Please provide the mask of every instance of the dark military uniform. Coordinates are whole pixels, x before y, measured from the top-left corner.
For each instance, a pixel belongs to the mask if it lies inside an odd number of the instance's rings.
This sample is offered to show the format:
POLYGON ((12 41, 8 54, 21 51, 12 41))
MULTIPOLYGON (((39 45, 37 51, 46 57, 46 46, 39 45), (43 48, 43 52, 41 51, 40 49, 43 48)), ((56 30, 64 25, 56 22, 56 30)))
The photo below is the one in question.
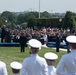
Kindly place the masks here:
POLYGON ((26 41, 26 36, 22 35, 20 36, 20 40, 21 52, 24 52, 25 51, 26 41))

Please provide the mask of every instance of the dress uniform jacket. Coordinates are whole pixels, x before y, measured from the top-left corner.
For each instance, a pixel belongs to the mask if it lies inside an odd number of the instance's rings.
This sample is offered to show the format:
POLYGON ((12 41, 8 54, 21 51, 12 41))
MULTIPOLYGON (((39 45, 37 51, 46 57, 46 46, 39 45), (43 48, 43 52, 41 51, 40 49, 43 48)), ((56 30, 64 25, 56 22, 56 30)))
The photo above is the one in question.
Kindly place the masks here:
POLYGON ((24 52, 25 50, 26 43, 27 39, 26 41, 26 36, 22 35, 21 34, 20 38, 19 42, 20 40, 21 52, 24 52))
POLYGON ((22 36, 24 35, 20 36, 20 44, 23 46, 25 46, 27 39, 26 41, 26 36, 22 36))
POLYGON ((57 67, 57 73, 56 71, 57 75, 76 75, 76 50, 72 50, 70 53, 63 55, 57 67))
POLYGON ((31 54, 31 56, 27 58, 25 58, 23 62, 22 67, 20 74, 21 75, 48 75, 48 67, 45 59, 41 57, 36 54, 31 54))
POLYGON ((48 66, 48 69, 49 75, 56 75, 56 68, 53 66, 48 66))
POLYGON ((7 75, 7 73, 6 64, 4 62, 0 61, 0 75, 7 75))

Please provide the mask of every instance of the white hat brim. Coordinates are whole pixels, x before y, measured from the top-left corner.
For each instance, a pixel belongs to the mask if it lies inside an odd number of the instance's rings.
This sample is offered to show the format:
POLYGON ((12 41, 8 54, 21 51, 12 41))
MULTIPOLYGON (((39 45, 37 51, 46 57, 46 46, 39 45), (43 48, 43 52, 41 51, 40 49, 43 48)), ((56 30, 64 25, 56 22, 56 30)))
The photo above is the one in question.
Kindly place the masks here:
POLYGON ((11 68, 16 69, 21 69, 22 67, 22 65, 18 62, 13 62, 10 64, 11 68))
POLYGON ((72 35, 71 35, 67 37, 66 40, 68 43, 72 43, 76 44, 76 36, 72 35))
POLYGON ((30 41, 29 39, 28 45, 33 48, 37 48, 40 49, 42 44, 41 43, 41 42, 35 39, 31 39, 30 41))
POLYGON ((55 60, 59 57, 54 53, 50 52, 48 52, 44 54, 44 57, 49 60, 55 60))

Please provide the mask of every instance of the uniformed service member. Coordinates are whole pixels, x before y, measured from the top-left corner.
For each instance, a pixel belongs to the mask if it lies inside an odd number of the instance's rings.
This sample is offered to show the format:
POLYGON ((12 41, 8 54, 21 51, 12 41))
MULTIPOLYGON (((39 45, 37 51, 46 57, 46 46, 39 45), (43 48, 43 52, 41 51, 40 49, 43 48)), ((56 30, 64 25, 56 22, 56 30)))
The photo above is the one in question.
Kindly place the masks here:
POLYGON ((0 75, 8 75, 6 65, 4 62, 0 61, 0 75))
POLYGON ((10 64, 10 65, 12 69, 13 75, 19 75, 20 69, 22 68, 22 64, 21 64, 18 62, 15 61, 10 64))
POLYGON ((69 47, 71 50, 71 52, 67 54, 63 55, 59 62, 57 66, 57 72, 56 70, 57 75, 76 75, 76 36, 72 35, 71 35, 67 37, 66 40, 68 43, 69 47))
POLYGON ((56 75, 56 68, 54 67, 55 61, 58 57, 57 54, 56 54, 52 52, 48 52, 44 54, 44 56, 46 60, 48 65, 48 69, 49 75, 56 75))
POLYGON ((48 75, 48 66, 45 59, 39 56, 38 53, 38 52, 41 48, 41 42, 35 39, 30 39, 32 40, 29 40, 28 44, 30 47, 30 53, 31 53, 29 57, 25 58, 22 64, 22 68, 20 74, 21 75, 48 75))

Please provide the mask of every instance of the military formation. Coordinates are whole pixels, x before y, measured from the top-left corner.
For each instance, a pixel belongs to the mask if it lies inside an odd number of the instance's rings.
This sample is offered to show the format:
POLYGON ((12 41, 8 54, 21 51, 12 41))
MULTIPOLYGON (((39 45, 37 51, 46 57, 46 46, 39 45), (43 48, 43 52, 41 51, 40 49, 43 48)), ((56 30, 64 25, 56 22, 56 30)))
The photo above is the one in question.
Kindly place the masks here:
MULTIPOLYGON (((76 37, 75 35, 71 35, 66 37, 66 41, 67 41, 69 46, 70 52, 62 56, 61 59, 60 59, 58 64, 56 68, 55 65, 54 65, 57 58, 58 60, 58 55, 52 52, 48 52, 44 54, 44 57, 39 56, 38 54, 39 50, 41 50, 42 43, 38 40, 36 39, 30 39, 28 42, 30 56, 24 59, 22 64, 16 61, 11 62, 10 65, 10 66, 12 70, 12 74, 15 75, 76 75, 76 37)), ((7 68, 6 69, 6 64, 4 62, 0 61, 0 75, 8 75, 7 68)))

